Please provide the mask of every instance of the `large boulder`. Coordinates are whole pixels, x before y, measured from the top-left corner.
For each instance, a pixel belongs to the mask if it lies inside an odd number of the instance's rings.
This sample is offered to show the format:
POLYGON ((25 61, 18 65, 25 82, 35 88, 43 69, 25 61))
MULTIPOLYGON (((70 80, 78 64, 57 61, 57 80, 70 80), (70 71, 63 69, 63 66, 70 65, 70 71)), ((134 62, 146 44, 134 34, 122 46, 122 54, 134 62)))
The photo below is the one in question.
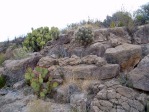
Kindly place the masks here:
POLYGON ((149 27, 149 24, 142 26, 138 28, 138 29, 134 34, 134 38, 133 36, 134 42, 134 43, 139 44, 145 44, 149 43, 149 29, 148 31, 149 27))
POLYGON ((10 85, 14 84, 15 83, 24 79, 24 74, 27 68, 29 67, 34 68, 41 57, 42 56, 38 53, 35 53, 33 54, 29 57, 24 59, 18 60, 6 60, 4 63, 4 73, 2 73, 6 76, 7 80, 7 84, 10 85))
POLYGON ((110 48, 106 50, 105 55, 105 57, 108 63, 117 64, 119 64, 121 68, 121 71, 125 71, 126 69, 128 71, 135 67, 139 62, 141 58, 142 54, 141 46, 137 45, 127 44, 125 42, 125 44, 118 46, 114 48, 110 48))
POLYGON ((135 69, 129 72, 128 77, 128 78, 132 84, 133 87, 137 89, 139 89, 145 91, 149 91, 149 55, 145 56, 147 57, 144 57, 135 69))

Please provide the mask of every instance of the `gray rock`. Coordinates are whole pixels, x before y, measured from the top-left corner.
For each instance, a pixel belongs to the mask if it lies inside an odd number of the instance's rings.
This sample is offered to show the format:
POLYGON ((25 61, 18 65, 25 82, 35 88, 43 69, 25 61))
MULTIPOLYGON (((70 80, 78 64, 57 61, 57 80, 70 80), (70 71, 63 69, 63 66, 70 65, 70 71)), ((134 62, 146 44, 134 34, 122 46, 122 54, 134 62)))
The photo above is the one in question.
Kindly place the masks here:
POLYGON ((15 89, 20 89, 24 87, 26 83, 25 84, 25 80, 21 80, 23 81, 20 81, 14 84, 13 87, 15 89))
POLYGON ((144 57, 148 55, 149 53, 149 44, 141 44, 142 52, 142 57, 144 57))
POLYGON ((106 62, 103 58, 99 57, 96 55, 87 55, 87 56, 80 58, 82 59, 82 63, 85 64, 94 64, 100 67, 101 66, 105 65, 106 63, 106 62))
POLYGON ((69 103, 70 101, 70 96, 75 93, 80 92, 80 90, 77 85, 72 83, 68 83, 68 84, 63 85, 59 87, 56 89, 56 93, 54 94, 54 98, 56 102, 63 103, 69 103))
POLYGON ((145 44, 149 42, 149 29, 148 31, 149 27, 149 24, 148 24, 146 25, 145 25, 141 27, 139 27, 137 31, 134 33, 134 38, 133 36, 134 40, 134 43, 139 44, 145 44))
POLYGON ((141 89, 139 90, 149 91, 149 55, 145 57, 144 57, 135 69, 129 72, 128 77, 129 80, 134 88, 141 89))
POLYGON ((49 67, 54 65, 58 65, 59 64, 57 60, 48 56, 41 58, 38 63, 37 65, 45 67, 49 67))
POLYGON ((137 45, 128 44, 125 44, 118 46, 114 48, 110 48, 106 50, 105 55, 105 57, 108 63, 117 64, 119 64, 121 69, 121 71, 130 71, 133 67, 134 69, 134 66, 138 64, 141 58, 142 54, 141 46, 137 45))
POLYGON ((106 49, 104 45, 98 42, 99 43, 95 43, 86 48, 84 52, 84 56, 89 55, 96 55, 100 57, 103 57, 106 49))
POLYGON ((19 60, 6 60, 4 63, 4 73, 2 73, 6 76, 7 80, 7 85, 10 85, 11 86, 17 82, 23 80, 24 78, 24 74, 27 68, 29 67, 34 68, 41 57, 41 55, 36 53, 33 53, 35 54, 27 58, 19 60))
POLYGON ((97 93, 97 94, 91 102, 91 109, 93 112, 97 110, 99 111, 106 112, 138 112, 145 112, 145 107, 147 102, 147 98, 145 94, 141 94, 138 92, 137 92, 131 88, 125 87, 121 85, 116 81, 118 80, 110 80, 112 81, 108 81, 101 84, 105 85, 105 87, 97 93), (112 86, 107 86, 107 84, 110 85, 112 86), (113 83, 114 81, 115 83, 115 84, 113 83))
POLYGON ((87 110, 87 96, 83 93, 74 93, 76 94, 72 94, 70 98, 70 104, 72 107, 74 109, 79 112, 86 112, 87 110))

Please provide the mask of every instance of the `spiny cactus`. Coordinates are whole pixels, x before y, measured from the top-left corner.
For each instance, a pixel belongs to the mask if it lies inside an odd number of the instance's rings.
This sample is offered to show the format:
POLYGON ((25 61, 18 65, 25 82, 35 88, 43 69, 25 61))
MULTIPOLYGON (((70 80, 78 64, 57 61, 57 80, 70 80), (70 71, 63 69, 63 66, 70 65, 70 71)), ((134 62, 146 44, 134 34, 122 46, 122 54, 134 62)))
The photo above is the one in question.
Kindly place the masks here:
POLYGON ((50 31, 48 27, 39 27, 41 28, 33 29, 32 27, 32 32, 27 34, 27 36, 23 43, 24 48, 28 50, 34 51, 35 52, 39 51, 43 48, 46 43, 52 39, 56 39, 55 38, 57 39, 59 35, 59 29, 56 27, 52 27, 50 31))
POLYGON ((35 70, 33 70, 30 68, 28 68, 25 74, 25 78, 28 83, 29 81, 30 86, 32 87, 34 91, 40 98, 44 98, 47 94, 51 92, 52 89, 58 86, 58 83, 54 81, 53 82, 53 78, 47 75, 50 75, 48 74, 48 70, 47 68, 43 68, 38 66, 33 69, 35 70))
POLYGON ((93 34, 91 28, 87 27, 80 27, 76 33, 75 36, 76 36, 76 40, 78 40, 81 44, 85 46, 91 43, 92 43, 93 39, 93 34))

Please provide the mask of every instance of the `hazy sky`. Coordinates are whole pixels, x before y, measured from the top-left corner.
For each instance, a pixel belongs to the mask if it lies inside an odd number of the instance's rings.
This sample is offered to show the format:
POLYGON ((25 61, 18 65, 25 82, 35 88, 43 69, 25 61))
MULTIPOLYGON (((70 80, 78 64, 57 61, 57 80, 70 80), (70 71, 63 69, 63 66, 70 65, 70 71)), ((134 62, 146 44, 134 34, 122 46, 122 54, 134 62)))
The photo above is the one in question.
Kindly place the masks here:
POLYGON ((126 8, 124 9, 131 12, 139 8, 139 6, 148 2, 148 0, 0 0, 0 41, 5 41, 3 40, 11 39, 17 36, 25 34, 31 30, 31 27, 36 28, 43 26, 47 26, 51 27, 52 26, 56 26, 60 28, 64 28, 67 24, 75 22, 79 22, 79 21, 84 19, 87 20, 89 16, 92 19, 98 19, 102 21, 102 20, 106 18, 106 15, 113 15, 111 14, 117 11, 122 9, 120 8, 122 7, 126 8))

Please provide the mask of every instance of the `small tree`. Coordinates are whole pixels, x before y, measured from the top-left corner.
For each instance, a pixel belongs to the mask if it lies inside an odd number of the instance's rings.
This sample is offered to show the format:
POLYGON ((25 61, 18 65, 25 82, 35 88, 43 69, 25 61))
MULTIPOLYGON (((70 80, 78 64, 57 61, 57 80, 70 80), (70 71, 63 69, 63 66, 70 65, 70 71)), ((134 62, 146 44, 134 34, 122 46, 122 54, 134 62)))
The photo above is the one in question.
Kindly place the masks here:
POLYGON ((141 8, 134 12, 135 19, 135 23, 138 25, 143 25, 149 23, 149 3, 146 4, 141 6, 141 8))

